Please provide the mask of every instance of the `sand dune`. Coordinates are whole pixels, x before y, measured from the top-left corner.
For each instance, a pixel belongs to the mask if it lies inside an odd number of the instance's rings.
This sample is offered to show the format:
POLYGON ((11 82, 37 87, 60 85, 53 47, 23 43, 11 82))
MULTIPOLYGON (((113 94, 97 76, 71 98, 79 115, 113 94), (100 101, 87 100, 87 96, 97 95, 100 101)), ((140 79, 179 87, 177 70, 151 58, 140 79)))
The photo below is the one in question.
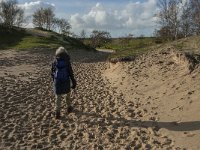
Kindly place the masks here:
POLYGON ((185 56, 171 49, 149 53, 138 58, 134 62, 124 63, 110 64, 104 61, 107 55, 100 52, 96 53, 84 51, 75 51, 71 53, 75 74, 78 84, 77 90, 72 93, 74 112, 66 116, 66 106, 63 101, 62 107, 61 120, 56 120, 54 116, 54 96, 52 92, 52 82, 50 76, 50 64, 53 59, 53 53, 37 50, 30 52, 1 51, 0 62, 0 149, 106 149, 185 149, 200 149, 199 138, 200 118, 198 112, 199 100, 200 77, 198 64, 191 61, 185 56))
POLYGON ((199 110, 200 102, 199 100, 200 96, 199 92, 200 88, 200 74, 199 57, 196 58, 184 53, 169 47, 169 48, 158 50, 144 55, 138 58, 134 62, 110 64, 108 69, 104 72, 105 78, 111 82, 114 87, 120 92, 122 92, 126 100, 134 102, 139 108, 144 110, 148 113, 141 115, 142 124, 149 127, 149 120, 153 121, 159 129, 159 133, 168 137, 173 141, 173 144, 181 148, 194 149, 200 149, 200 144, 197 142, 200 137, 200 117, 199 110))

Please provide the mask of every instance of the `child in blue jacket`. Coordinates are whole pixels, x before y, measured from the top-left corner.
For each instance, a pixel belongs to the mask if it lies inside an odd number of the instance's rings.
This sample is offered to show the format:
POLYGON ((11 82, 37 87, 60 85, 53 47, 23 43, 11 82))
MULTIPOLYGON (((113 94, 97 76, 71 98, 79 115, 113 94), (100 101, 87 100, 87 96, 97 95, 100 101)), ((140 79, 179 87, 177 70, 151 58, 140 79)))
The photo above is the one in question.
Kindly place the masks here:
POLYGON ((51 68, 52 76, 54 84, 55 99, 55 107, 56 119, 58 119, 60 118, 60 114, 61 100, 63 96, 65 98, 68 108, 68 113, 70 113, 73 109, 72 105, 71 107, 70 90, 71 88, 74 89, 76 88, 76 83, 70 61, 70 57, 69 57, 68 53, 64 47, 59 47, 56 51, 55 55, 55 59, 52 64, 52 70, 51 68), (69 85, 71 85, 70 83, 72 82, 72 86, 69 85), (70 81, 71 79, 71 82, 70 81))

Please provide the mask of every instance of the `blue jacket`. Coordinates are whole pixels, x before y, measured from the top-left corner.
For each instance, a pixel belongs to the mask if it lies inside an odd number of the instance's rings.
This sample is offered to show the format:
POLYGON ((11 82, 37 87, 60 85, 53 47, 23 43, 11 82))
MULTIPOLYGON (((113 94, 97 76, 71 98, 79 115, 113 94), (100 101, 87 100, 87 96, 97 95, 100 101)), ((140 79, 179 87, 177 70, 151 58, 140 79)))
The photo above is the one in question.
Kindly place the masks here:
POLYGON ((70 82, 71 79, 72 85, 76 85, 76 79, 75 81, 73 71, 72 69, 69 56, 66 58, 57 58, 53 61, 51 70, 51 74, 53 79, 53 85, 55 94, 59 95, 64 94, 65 94, 69 93, 71 88, 70 85, 71 85, 70 82), (69 75, 68 79, 67 77, 66 80, 62 81, 56 80, 54 76, 55 75, 56 67, 56 63, 58 59, 65 59, 66 64, 68 69, 69 75))

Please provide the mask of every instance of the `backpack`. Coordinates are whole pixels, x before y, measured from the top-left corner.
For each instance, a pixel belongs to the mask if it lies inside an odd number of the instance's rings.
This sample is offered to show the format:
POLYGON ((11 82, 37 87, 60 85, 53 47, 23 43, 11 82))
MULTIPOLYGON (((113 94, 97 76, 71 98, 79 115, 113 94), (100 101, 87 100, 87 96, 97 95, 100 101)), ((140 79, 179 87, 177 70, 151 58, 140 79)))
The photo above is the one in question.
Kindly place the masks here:
POLYGON ((64 81, 68 79, 69 77, 69 71, 66 61, 63 59, 57 59, 55 64, 56 68, 54 76, 55 79, 58 80, 64 81))

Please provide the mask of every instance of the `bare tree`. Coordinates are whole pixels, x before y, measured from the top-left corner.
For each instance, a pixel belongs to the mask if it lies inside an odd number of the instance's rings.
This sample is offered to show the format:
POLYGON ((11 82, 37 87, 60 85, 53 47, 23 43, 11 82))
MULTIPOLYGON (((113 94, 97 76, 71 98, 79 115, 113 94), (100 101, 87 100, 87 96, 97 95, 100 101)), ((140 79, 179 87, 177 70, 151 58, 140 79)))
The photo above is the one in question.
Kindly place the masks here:
POLYGON ((200 33, 200 0, 191 0, 190 3, 189 2, 191 9, 192 7, 191 11, 192 17, 191 15, 193 22, 193 26, 196 33, 197 34, 199 35, 200 33))
POLYGON ((158 23, 160 24, 161 28, 168 28, 167 31, 169 31, 169 37, 172 39, 176 39, 178 38, 180 23, 180 17, 179 17, 181 12, 180 9, 180 5, 181 1, 179 0, 159 0, 158 3, 159 8, 160 10, 157 16, 158 16, 159 20, 158 23))
POLYGON ((192 35, 195 34, 194 20, 193 19, 192 10, 193 8, 191 7, 191 3, 187 1, 187 2, 184 3, 182 7, 182 13, 181 17, 180 30, 181 37, 187 37, 192 35))
POLYGON ((52 8, 49 7, 49 8, 44 9, 44 18, 46 26, 47 31, 48 30, 51 30, 53 25, 53 20, 55 15, 52 8))
POLYGON ((22 27, 22 24, 25 23, 24 12, 24 11, 20 9, 18 15, 16 17, 16 23, 15 23, 17 27, 22 27))
POLYGON ((95 48, 98 47, 102 46, 103 45, 111 40, 111 36, 109 32, 105 31, 103 31, 93 30, 90 36, 92 44, 91 42, 91 46, 95 48))
POLYGON ((157 30, 157 31, 156 35, 163 38, 163 37, 167 39, 172 39, 174 40, 178 38, 191 36, 192 35, 199 35, 200 33, 200 0, 158 0, 159 12, 157 15, 159 20, 158 22, 160 26, 160 30, 157 30))
POLYGON ((0 27, 3 26, 3 21, 0 17, 0 27))
POLYGON ((76 33, 70 32, 69 31, 69 36, 74 37, 72 38, 78 39, 78 35, 74 34, 76 33))
POLYGON ((50 8, 40 8, 34 12, 33 16, 33 20, 32 21, 35 26, 41 28, 48 30, 51 30, 53 28, 55 15, 52 8, 48 7, 50 8))
POLYGON ((67 37, 70 33, 71 26, 67 20, 58 18, 55 18, 54 21, 55 25, 57 29, 60 34, 67 35, 67 37))
POLYGON ((44 28, 45 21, 44 18, 44 8, 40 8, 34 12, 33 16, 33 20, 32 21, 34 25, 35 26, 40 28, 44 28))
POLYGON ((80 38, 84 40, 86 37, 86 33, 84 29, 80 32, 80 38))
POLYGON ((24 13, 23 9, 20 8, 17 4, 18 4, 16 0, 9 0, 5 1, 2 1, 0 4, 0 19, 3 25, 4 26, 8 28, 12 28, 14 25, 21 26, 22 23, 24 19, 24 13))

